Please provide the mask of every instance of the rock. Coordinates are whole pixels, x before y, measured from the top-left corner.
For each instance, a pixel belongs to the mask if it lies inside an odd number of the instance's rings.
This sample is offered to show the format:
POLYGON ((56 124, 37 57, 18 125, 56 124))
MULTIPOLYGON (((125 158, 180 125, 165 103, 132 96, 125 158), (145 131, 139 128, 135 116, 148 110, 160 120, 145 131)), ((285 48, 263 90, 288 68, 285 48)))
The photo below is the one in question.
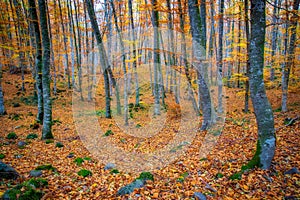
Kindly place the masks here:
POLYGON ((295 167, 293 167, 293 168, 283 173, 286 174, 300 174, 299 170, 295 167))
POLYGON ((73 158, 75 156, 74 153, 71 153, 67 155, 67 158, 73 158))
POLYGON ((14 128, 17 129, 24 127, 23 126, 23 125, 19 125, 14 128))
POLYGON ((19 177, 19 175, 17 171, 9 165, 6 164, 0 161, 0 180, 1 178, 10 179, 17 179, 15 178, 19 177))
POLYGON ((104 170, 108 170, 112 169, 116 167, 114 163, 110 163, 106 164, 106 166, 104 168, 104 170))
POLYGON ((31 170, 30 172, 30 176, 34 177, 38 177, 42 175, 42 171, 40 170, 31 170))
POLYGON ((194 192, 194 195, 197 200, 206 200, 207 199, 205 195, 200 192, 194 192))
POLYGON ((135 189, 140 188, 144 186, 144 182, 141 180, 138 179, 133 182, 123 187, 118 190, 117 195, 120 196, 127 194, 131 194, 134 190, 135 189))
POLYGON ((20 107, 20 104, 18 103, 13 103, 13 107, 20 107))
POLYGON ((23 157, 23 155, 22 154, 18 154, 14 156, 16 157, 15 158, 19 159, 23 157))
POLYGON ((25 147, 23 146, 27 145, 27 143, 23 141, 19 141, 18 143, 18 147, 25 147))

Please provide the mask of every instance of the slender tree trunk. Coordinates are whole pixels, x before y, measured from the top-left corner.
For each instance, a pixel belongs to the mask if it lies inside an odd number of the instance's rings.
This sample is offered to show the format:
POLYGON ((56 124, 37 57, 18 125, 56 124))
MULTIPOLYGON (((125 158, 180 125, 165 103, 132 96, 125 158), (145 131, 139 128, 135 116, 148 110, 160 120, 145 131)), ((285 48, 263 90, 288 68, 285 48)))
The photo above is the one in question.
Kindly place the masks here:
POLYGON ((222 79, 223 75, 222 76, 223 70, 222 71, 223 65, 223 27, 224 9, 224 0, 220 0, 219 11, 220 16, 221 14, 219 21, 219 45, 217 57, 218 57, 217 61, 218 65, 218 71, 217 75, 218 83, 218 112, 221 113, 223 112, 223 108, 222 99, 223 93, 222 89, 223 89, 222 79))
POLYGON ((41 39, 41 35, 39 25, 35 0, 30 0, 28 1, 30 9, 29 10, 31 17, 34 29, 35 41, 36 48, 35 57, 35 72, 36 70, 35 77, 36 85, 38 101, 38 105, 37 122, 42 123, 43 123, 43 118, 44 114, 43 111, 44 107, 43 102, 43 92, 42 77, 43 55, 41 39))
POLYGON ((128 77, 125 60, 126 58, 125 49, 124 45, 123 36, 118 24, 116 12, 114 4, 112 0, 110 0, 110 3, 112 8, 112 12, 114 17, 116 29, 118 34, 118 38, 120 43, 121 52, 122 56, 121 55, 122 63, 122 67, 124 75, 124 118, 125 124, 127 127, 129 118, 128 115, 128 91, 130 82, 128 81, 128 77))
POLYGON ((270 77, 270 81, 274 81, 275 75, 275 56, 277 48, 277 44, 278 30, 278 25, 276 24, 278 20, 277 21, 278 16, 277 13, 279 9, 276 7, 281 5, 281 0, 275 0, 274 3, 273 13, 272 20, 273 26, 271 32, 272 36, 271 41, 271 46, 272 50, 271 55, 271 62, 270 77))
POLYGON ((107 57, 104 46, 102 38, 97 21, 96 22, 96 17, 93 5, 91 0, 85 0, 86 5, 91 22, 92 27, 97 41, 99 52, 100 62, 102 69, 104 77, 104 82, 106 98, 105 97, 106 107, 106 118, 111 118, 111 102, 110 98, 109 81, 109 71, 111 71, 110 67, 108 63, 107 57))
POLYGON ((65 63, 65 67, 64 71, 67 77, 68 84, 68 88, 71 89, 71 87, 70 72, 69 69, 70 69, 69 64, 69 58, 67 45, 68 39, 66 35, 65 26, 66 25, 62 22, 64 21, 63 18, 62 13, 61 0, 58 0, 59 9, 60 13, 60 17, 62 29, 63 34, 64 50, 65 63))
POLYGON ((291 33, 290 40, 288 48, 288 54, 287 61, 285 65, 282 70, 283 75, 282 92, 282 101, 281 105, 282 109, 282 112, 286 112, 288 110, 287 107, 288 91, 289 79, 290 71, 295 59, 296 36, 296 31, 298 20, 297 12, 299 8, 299 4, 300 0, 294 0, 293 9, 293 15, 291 19, 291 23, 290 30, 291 33))
POLYGON ((250 162, 252 166, 249 167, 257 166, 266 169, 270 168, 272 159, 273 159, 275 151, 276 141, 275 137, 274 120, 272 109, 270 104, 266 95, 265 87, 263 78, 264 56, 265 30, 266 23, 265 8, 265 0, 251 0, 251 19, 250 48, 249 57, 250 61, 249 80, 250 87, 251 97, 253 104, 254 111, 258 128, 258 136, 256 152, 254 156, 250 162))
MULTIPOLYGON (((206 43, 206 36, 205 31, 201 29, 202 25, 201 25, 199 8, 198 8, 197 4, 197 0, 188 0, 188 9, 190 20, 191 30, 193 41, 193 53, 196 60, 194 63, 198 72, 197 74, 198 82, 198 86, 200 90, 199 93, 201 96, 202 101, 201 101, 203 113, 203 120, 201 130, 207 130, 212 124, 212 106, 209 88, 208 84, 205 79, 205 74, 206 70, 205 70, 203 65, 202 60, 205 55, 203 55, 203 52, 207 52, 205 51, 206 43), (204 48, 204 51, 200 48, 204 48)), ((202 22, 204 21, 202 18, 202 22)))
POLYGON ((159 24, 159 14, 157 8, 156 9, 157 4, 157 0, 151 0, 152 6, 152 23, 154 31, 154 49, 153 55, 154 69, 154 96, 155 100, 154 111, 154 115, 160 115, 160 104, 159 85, 158 80, 159 82, 159 73, 160 63, 159 44, 159 30, 158 32, 159 24))
POLYGON ((42 35, 43 57, 42 77, 43 93, 44 109, 43 124, 42 135, 42 139, 49 139, 53 138, 51 127, 52 127, 52 104, 51 100, 50 81, 50 44, 49 33, 47 23, 46 8, 46 4, 45 0, 38 0, 39 9, 40 27, 41 31, 42 29, 42 35))
POLYGON ((0 116, 3 115, 7 114, 6 113, 4 103, 4 98, 2 88, 2 64, 0 64, 0 116))
MULTIPOLYGON (((249 25, 248 8, 248 0, 244 0, 245 10, 245 21, 246 39, 246 46, 247 44, 246 52, 246 76, 248 79, 249 75, 250 63, 249 59, 250 45, 250 30, 249 25)), ((249 110, 249 81, 250 80, 246 79, 245 84, 245 100, 244 111, 246 114, 249 110)))

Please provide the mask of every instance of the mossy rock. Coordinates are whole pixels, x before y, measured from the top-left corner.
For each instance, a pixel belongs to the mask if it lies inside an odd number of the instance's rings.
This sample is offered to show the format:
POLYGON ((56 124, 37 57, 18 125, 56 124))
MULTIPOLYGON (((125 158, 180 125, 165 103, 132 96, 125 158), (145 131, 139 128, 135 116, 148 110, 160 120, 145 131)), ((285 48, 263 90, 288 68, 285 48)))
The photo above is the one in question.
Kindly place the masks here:
POLYGON ((87 177, 88 176, 92 176, 92 172, 88 170, 84 169, 81 169, 77 174, 80 176, 87 177))
POLYGON ((37 179, 31 179, 22 183, 11 189, 6 191, 2 197, 2 199, 9 200, 40 200, 42 197, 43 196, 43 192, 35 189, 37 188, 41 188, 47 186, 48 186, 48 184, 47 180, 39 178, 37 179))
POLYGON ((15 132, 11 132, 5 137, 8 139, 17 139, 18 137, 15 132))
POLYGON ((35 170, 47 170, 56 171, 56 168, 51 165, 52 164, 48 164, 46 165, 41 165, 35 168, 35 170))
POLYGON ((31 133, 27 135, 26 139, 34 139, 38 138, 38 135, 34 133, 31 133))

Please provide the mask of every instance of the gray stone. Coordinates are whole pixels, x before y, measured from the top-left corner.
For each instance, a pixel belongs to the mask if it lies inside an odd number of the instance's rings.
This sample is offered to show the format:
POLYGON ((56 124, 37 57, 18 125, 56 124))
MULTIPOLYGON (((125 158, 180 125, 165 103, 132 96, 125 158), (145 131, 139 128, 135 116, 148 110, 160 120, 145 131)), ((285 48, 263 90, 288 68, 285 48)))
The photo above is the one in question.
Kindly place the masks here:
POLYGON ((283 173, 286 174, 300 174, 299 170, 295 167, 294 167, 289 170, 283 173))
POLYGON ((131 194, 134 190, 135 189, 140 188, 144 186, 144 182, 141 180, 138 179, 133 182, 123 187, 118 190, 117 195, 120 196, 127 194, 131 194))
POLYGON ((15 178, 19 177, 19 175, 17 171, 9 165, 6 164, 0 161, 0 180, 1 178, 10 179, 17 179, 15 178))
POLYGON ((106 164, 106 166, 104 168, 104 170, 108 170, 112 169, 116 167, 114 163, 110 163, 106 164))
POLYGON ((205 195, 203 193, 199 192, 194 192, 194 195, 197 200, 206 200, 207 199, 205 195))
POLYGON ((19 141, 18 143, 18 147, 25 147, 23 146, 27 145, 27 143, 23 141, 19 141))
POLYGON ((42 175, 42 171, 40 170, 31 170, 30 172, 30 176, 35 177, 40 177, 42 175))

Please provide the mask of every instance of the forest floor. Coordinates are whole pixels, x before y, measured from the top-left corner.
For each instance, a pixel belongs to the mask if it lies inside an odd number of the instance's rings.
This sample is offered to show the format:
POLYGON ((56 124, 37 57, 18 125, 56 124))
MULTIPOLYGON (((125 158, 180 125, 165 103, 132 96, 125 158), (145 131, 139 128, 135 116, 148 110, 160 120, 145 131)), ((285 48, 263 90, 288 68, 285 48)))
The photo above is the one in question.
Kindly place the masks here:
MULTIPOLYGON (((136 172, 129 173, 121 171, 104 170, 105 164, 97 159, 93 154, 89 152, 79 137, 73 120, 72 103, 72 92, 58 84, 60 91, 53 102, 53 133, 55 138, 53 142, 48 144, 41 140, 41 126, 36 125, 35 120, 38 106, 31 104, 33 81, 26 74, 26 92, 20 92, 20 75, 11 75, 4 71, 2 83, 4 93, 7 115, 0 117, 0 153, 4 155, 2 161, 14 167, 22 176, 16 180, 0 180, 0 189, 1 193, 21 182, 30 179, 29 172, 40 165, 51 164, 57 171, 43 171, 42 177, 48 181, 49 185, 42 190, 45 194, 44 199, 193 199, 194 192, 201 192, 211 199, 300 199, 300 174, 286 174, 284 173, 294 167, 300 168, 300 120, 296 120, 292 125, 287 126, 284 122, 286 118, 296 118, 300 113, 300 90, 290 92, 288 105, 289 111, 285 113, 280 112, 281 91, 277 88, 266 90, 274 112, 277 143, 276 153, 270 170, 253 169, 244 173, 240 180, 231 180, 229 177, 240 170, 252 157, 256 146, 257 130, 254 113, 252 112, 246 114, 242 112, 244 97, 239 95, 242 89, 226 88, 227 104, 227 112, 226 119, 222 133, 213 149, 203 159, 199 155, 199 149, 203 132, 198 132, 193 142, 182 155, 169 165, 153 171, 154 181, 147 181, 145 186, 126 196, 117 196, 117 191, 123 186, 131 182, 139 176, 136 172), (92 172, 92 176, 82 177, 76 173, 82 169, 87 169, 92 172), (9 132, 15 132, 19 138, 13 140, 5 138, 9 132), (29 133, 37 133, 39 138, 32 140, 25 139, 29 133), (77 158, 85 158, 80 167, 74 161, 77 158), (24 141, 28 143, 23 149, 18 146, 18 141, 24 141), (56 147, 57 141, 65 145, 61 148, 56 147)), ((104 130, 111 129, 114 134, 110 135, 112 142, 129 151, 134 149, 138 152, 145 152, 154 150, 167 143, 174 136, 171 130, 162 137, 156 136, 140 141, 119 131, 113 119, 105 119, 101 114, 98 116, 99 124, 104 130)), ((147 119, 141 119, 140 126, 146 123, 147 119)), ((176 115, 170 120, 171 124, 176 121, 176 115)), ((104 108, 103 103, 96 106, 104 108)), ((145 96, 142 101, 146 101, 145 96)))

